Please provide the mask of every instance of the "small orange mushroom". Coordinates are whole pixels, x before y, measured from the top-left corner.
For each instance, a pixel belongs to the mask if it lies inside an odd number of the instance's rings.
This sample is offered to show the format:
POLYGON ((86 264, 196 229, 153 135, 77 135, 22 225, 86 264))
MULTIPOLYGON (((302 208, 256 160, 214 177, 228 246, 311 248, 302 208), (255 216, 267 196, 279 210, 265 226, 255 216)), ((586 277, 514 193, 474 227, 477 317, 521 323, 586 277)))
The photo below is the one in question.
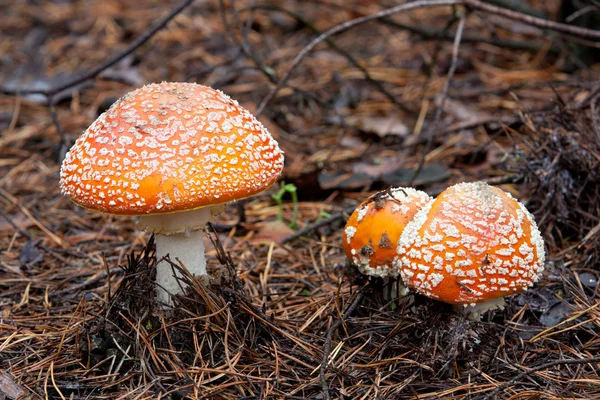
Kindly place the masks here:
POLYGON ((359 268, 360 272, 366 275, 385 278, 389 277, 396 278, 400 272, 399 268, 394 267, 394 260, 398 257, 396 251, 398 241, 405 227, 417 212, 433 199, 425 193, 411 188, 393 188, 375 194, 358 206, 348 220, 343 235, 343 246, 348 259, 359 268))
POLYGON ((457 184, 444 191, 432 202, 421 209, 403 231, 397 249, 399 257, 395 267, 400 268, 403 281, 409 287, 428 297, 448 303, 469 306, 490 301, 502 305, 504 296, 521 292, 532 286, 539 278, 544 268, 544 243, 533 217, 524 206, 508 193, 482 182, 457 184))

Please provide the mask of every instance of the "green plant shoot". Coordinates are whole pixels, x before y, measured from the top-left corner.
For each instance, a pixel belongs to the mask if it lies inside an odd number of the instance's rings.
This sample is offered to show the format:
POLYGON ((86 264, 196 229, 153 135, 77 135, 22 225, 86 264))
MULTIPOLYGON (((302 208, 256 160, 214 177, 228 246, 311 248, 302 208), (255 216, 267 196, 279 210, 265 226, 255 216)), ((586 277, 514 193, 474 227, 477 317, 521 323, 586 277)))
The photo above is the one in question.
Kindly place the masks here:
POLYGON ((286 193, 290 193, 292 199, 293 205, 293 214, 292 219, 289 225, 292 229, 296 229, 296 225, 298 216, 298 208, 297 189, 294 184, 286 184, 282 180, 278 193, 270 195, 277 203, 279 207, 278 212, 278 220, 284 223, 283 214, 283 198, 286 193))

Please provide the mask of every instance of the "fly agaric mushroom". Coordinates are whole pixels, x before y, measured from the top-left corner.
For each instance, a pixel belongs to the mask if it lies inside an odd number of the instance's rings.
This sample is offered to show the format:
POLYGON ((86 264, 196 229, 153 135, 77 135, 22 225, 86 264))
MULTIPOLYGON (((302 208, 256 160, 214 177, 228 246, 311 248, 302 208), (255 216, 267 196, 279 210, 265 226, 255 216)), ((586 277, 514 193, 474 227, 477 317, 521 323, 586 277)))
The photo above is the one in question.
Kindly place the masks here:
POLYGON ((400 268, 403 281, 411 288, 428 297, 448 303, 463 305, 466 313, 475 316, 487 310, 504 306, 504 296, 521 292, 532 286, 538 279, 544 268, 544 243, 533 217, 524 206, 508 193, 482 182, 457 184, 444 191, 432 202, 421 209, 403 231, 397 247, 399 257, 396 267, 400 268))
MULTIPOLYGON (((89 127, 68 152, 61 168, 60 186, 63 194, 84 208, 111 214, 140 216, 140 225, 156 235, 157 260, 169 254, 172 260, 179 259, 193 275, 206 275, 206 261, 204 253, 203 228, 211 218, 211 211, 219 210, 224 203, 248 197, 265 190, 277 180, 283 168, 283 155, 277 143, 259 121, 236 102, 218 90, 192 83, 165 83, 151 84, 127 94, 116 102, 89 127)), ((167 262, 159 262, 157 269, 158 300, 170 305, 170 294, 181 293, 181 287, 167 262)))
MULTIPOLYGON (((433 199, 425 193, 411 188, 393 188, 378 193, 372 196, 357 207, 350 217, 343 233, 343 245, 347 258, 358 267, 361 273, 371 276, 382 277, 387 285, 390 278, 396 278, 400 272, 393 262, 397 258, 396 247, 401 234, 407 224, 419 210, 433 199)), ((389 292, 405 296, 408 289, 394 279, 392 286, 398 285, 397 290, 386 291, 386 299, 389 292)))

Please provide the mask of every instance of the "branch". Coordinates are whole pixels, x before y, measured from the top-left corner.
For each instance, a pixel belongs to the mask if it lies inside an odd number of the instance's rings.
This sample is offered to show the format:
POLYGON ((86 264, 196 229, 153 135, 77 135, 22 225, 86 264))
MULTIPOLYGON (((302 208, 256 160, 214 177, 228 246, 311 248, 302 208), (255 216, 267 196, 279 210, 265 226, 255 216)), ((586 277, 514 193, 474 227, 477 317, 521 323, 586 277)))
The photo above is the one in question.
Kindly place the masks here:
POLYGON ((384 18, 399 13, 420 8, 441 6, 462 5, 474 9, 498 15, 517 21, 543 29, 547 29, 581 38, 600 40, 600 30, 593 30, 569 25, 527 15, 514 11, 498 7, 484 3, 479 0, 418 0, 413 2, 397 6, 369 15, 350 20, 335 26, 322 34, 316 38, 303 48, 294 59, 290 67, 277 84, 269 93, 261 103, 258 108, 256 114, 258 117, 263 112, 265 108, 283 86, 289 79, 293 71, 308 54, 319 44, 330 37, 371 21, 384 18))
POLYGON ((518 12, 536 17, 542 18, 546 18, 546 13, 537 9, 528 6, 521 0, 485 0, 487 3, 507 9, 511 9, 518 12))
POLYGON ((423 165, 424 165, 426 156, 433 141, 434 133, 439 124, 446 100, 450 85, 458 64, 458 54, 462 36, 466 20, 467 13, 463 13, 460 18, 453 46, 451 64, 447 74, 447 79, 442 90, 442 95, 440 104, 436 111, 433 122, 429 131, 428 139, 422 153, 422 156, 418 166, 415 170, 409 182, 410 187, 422 169, 423 165))
POLYGON ((46 89, 37 89, 19 88, 13 89, 4 87, 0 87, 0 91, 8 95, 17 95, 40 94, 50 97, 66 89, 76 86, 81 83, 95 77, 105 70, 116 64, 124 58, 132 53, 140 47, 150 39, 172 19, 193 2, 195 0, 184 0, 181 4, 172 9, 164 18, 153 25, 144 33, 135 40, 126 48, 113 57, 92 70, 85 73, 59 85, 46 89))
POLYGON ((487 12, 505 17, 509 19, 517 21, 543 29, 551 30, 569 35, 586 39, 600 40, 600 30, 593 30, 556 22, 528 15, 482 2, 479 0, 464 0, 460 3, 464 5, 478 10, 487 12))
MULTIPOLYGON (((552 53, 558 53, 562 50, 558 46, 552 45, 548 48, 537 42, 510 40, 512 39, 489 38, 473 35, 463 35, 461 43, 481 43, 508 49, 521 50, 535 52, 539 51, 543 48, 552 53)), ((382 18, 381 23, 400 29, 404 29, 419 35, 425 40, 443 40, 453 42, 456 36, 454 32, 447 32, 435 30, 430 30, 422 27, 405 24, 386 18, 382 18)))
POLYGON ((343 221, 345 215, 350 213, 354 210, 354 206, 351 210, 344 210, 340 212, 334 214, 317 222, 307 225, 303 228, 283 238, 280 243, 282 244, 287 243, 294 240, 306 235, 319 228, 341 220, 343 221))
MULTIPOLYGON (((334 50, 347 59, 350 64, 362 72, 366 81, 372 85, 385 96, 395 105, 400 109, 409 113, 414 114, 414 111, 398 101, 394 95, 384 87, 380 81, 372 77, 367 68, 361 65, 353 56, 329 39, 325 39, 324 42, 334 50)), ((250 7, 249 9, 260 9, 277 11, 286 14, 300 23, 317 35, 321 35, 323 32, 315 27, 312 23, 302 17, 301 15, 277 5, 269 4, 262 4, 250 7)))
POLYGON ((397 6, 369 15, 344 22, 328 30, 316 38, 303 48, 294 59, 290 67, 283 76, 277 85, 269 93, 259 106, 256 113, 257 117, 261 115, 265 108, 283 86, 289 79, 292 73, 304 58, 319 44, 330 37, 362 24, 398 13, 420 8, 432 6, 437 6, 458 5, 463 4, 464 0, 421 0, 410 3, 397 6))

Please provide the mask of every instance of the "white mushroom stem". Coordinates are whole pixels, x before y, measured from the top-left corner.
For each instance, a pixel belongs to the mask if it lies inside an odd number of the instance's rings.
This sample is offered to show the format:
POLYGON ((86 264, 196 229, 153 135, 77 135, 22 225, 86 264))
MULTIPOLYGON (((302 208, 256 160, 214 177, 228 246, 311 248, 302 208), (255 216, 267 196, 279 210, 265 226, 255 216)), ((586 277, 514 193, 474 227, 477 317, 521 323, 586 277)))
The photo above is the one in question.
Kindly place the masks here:
POLYGON ((186 232, 170 235, 157 234, 155 237, 156 249, 156 254, 158 262, 156 279, 157 289, 157 298, 159 302, 168 305, 172 305, 171 295, 178 294, 185 288, 185 284, 180 280, 181 274, 169 263, 162 259, 169 254, 171 262, 177 265, 181 263, 185 266, 192 275, 206 275, 206 269, 205 247, 203 241, 204 231, 200 229, 192 232, 186 232))
POLYGON ((387 276, 383 278, 384 282, 384 293, 383 291, 384 300, 389 301, 393 300, 397 298, 402 298, 409 294, 410 290, 402 282, 400 277, 393 277, 387 276))
POLYGON ((145 216, 140 218, 140 226, 151 232, 155 232, 156 256, 158 261, 156 281, 157 287, 157 300, 163 304, 172 305, 171 295, 178 294, 186 287, 180 279, 181 275, 170 263, 162 259, 168 255, 171 261, 177 265, 182 264, 194 276, 206 274, 206 264, 204 240, 204 227, 212 218, 211 210, 216 207, 207 207, 194 210, 174 213, 145 216))
POLYGON ((496 310, 496 309, 503 310, 505 303, 503 296, 498 298, 492 299, 487 301, 475 304, 460 304, 454 305, 454 309, 458 312, 466 316, 468 320, 475 321, 480 321, 481 315, 487 311, 496 310))

